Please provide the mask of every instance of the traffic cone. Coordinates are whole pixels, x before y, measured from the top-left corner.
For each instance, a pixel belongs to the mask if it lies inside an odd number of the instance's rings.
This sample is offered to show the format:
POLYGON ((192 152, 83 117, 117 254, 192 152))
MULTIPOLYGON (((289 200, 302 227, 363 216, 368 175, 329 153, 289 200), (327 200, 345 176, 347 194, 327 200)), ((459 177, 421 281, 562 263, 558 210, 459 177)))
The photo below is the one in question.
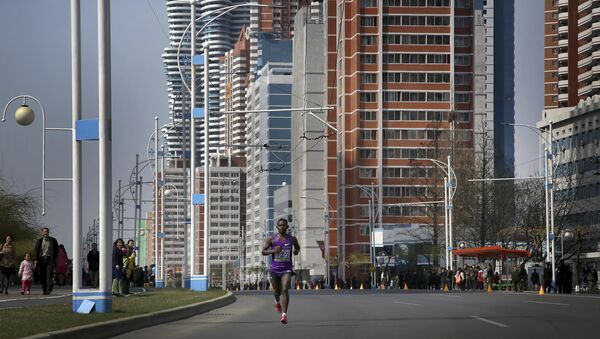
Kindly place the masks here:
POLYGON ((339 290, 339 288, 337 284, 335 284, 335 288, 333 289, 338 290, 339 290))
POLYGON ((447 284, 444 284, 443 292, 448 292, 449 290, 447 284))
POLYGON ((489 293, 493 292, 492 285, 490 284, 488 284, 487 292, 489 293))
POLYGON ((315 290, 319 290, 319 285, 317 285, 319 284, 315 285, 315 290))
POLYGON ((407 283, 405 281, 404 286, 403 290, 404 289, 405 290, 409 290, 407 283))
POLYGON ((363 290, 364 288, 363 283, 361 283, 360 288, 360 290, 363 290))
POLYGON ((541 295, 545 295, 545 291, 543 286, 541 286, 538 294, 541 295))

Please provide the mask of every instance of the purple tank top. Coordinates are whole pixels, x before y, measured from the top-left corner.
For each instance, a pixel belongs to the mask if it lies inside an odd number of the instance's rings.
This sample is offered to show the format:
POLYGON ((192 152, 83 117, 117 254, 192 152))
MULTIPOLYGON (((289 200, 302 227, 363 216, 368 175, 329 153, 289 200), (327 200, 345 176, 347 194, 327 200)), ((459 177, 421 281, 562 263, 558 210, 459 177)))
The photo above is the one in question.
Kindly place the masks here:
POLYGON ((272 249, 279 245, 281 247, 281 251, 278 253, 272 254, 272 259, 270 271, 274 273, 283 273, 292 272, 293 268, 292 261, 292 236, 288 236, 285 238, 283 238, 278 234, 273 237, 272 249))

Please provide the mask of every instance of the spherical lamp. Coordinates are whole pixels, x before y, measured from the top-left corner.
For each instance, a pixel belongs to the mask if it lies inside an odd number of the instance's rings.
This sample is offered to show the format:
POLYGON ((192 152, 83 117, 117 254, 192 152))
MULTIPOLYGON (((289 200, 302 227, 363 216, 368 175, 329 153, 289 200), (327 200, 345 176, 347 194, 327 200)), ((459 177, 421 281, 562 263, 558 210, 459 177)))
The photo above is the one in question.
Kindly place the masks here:
POLYGON ((23 126, 26 126, 31 124, 34 120, 35 115, 33 111, 28 105, 24 104, 25 105, 22 105, 16 110, 15 115, 15 119, 17 123, 23 126))

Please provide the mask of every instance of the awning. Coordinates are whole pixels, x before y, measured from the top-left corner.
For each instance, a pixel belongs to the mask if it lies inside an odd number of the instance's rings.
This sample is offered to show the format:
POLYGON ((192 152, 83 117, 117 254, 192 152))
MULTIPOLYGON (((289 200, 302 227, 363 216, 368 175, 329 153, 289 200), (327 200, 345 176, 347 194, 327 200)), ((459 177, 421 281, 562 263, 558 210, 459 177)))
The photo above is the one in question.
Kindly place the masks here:
POLYGON ((504 259, 508 257, 530 257, 530 252, 526 250, 506 249, 499 246, 488 246, 484 247, 477 247, 473 248, 457 249, 451 251, 455 255, 465 257, 488 258, 495 258, 504 259))

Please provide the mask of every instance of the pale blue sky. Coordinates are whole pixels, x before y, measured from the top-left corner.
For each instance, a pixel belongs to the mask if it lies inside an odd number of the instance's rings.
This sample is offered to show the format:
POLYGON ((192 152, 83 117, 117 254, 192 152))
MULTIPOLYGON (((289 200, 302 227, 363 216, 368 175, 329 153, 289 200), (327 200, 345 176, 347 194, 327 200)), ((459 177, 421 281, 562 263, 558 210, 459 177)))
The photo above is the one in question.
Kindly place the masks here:
MULTIPOLYGON (((153 116, 158 115, 163 123, 168 120, 168 108, 164 70, 161 55, 168 42, 163 29, 167 30, 165 0, 122 0, 111 2, 113 133, 113 183, 116 191, 117 179, 128 181, 137 153, 145 160, 146 145, 153 128, 153 116)), ((4 106, 13 96, 27 94, 37 97, 45 107, 48 127, 66 127, 70 123, 71 107, 70 61, 70 0, 0 0, 0 106, 4 106)), ((516 73, 515 122, 534 124, 541 115, 543 96, 543 0, 516 0, 515 38, 516 73)), ((0 174, 11 184, 14 191, 22 192, 41 187, 41 117, 38 113, 36 121, 29 128, 18 126, 11 115, 5 124, 0 125, 0 174)), ((97 26, 96 1, 86 0, 82 1, 82 50, 83 110, 84 118, 96 117, 98 104, 97 85, 97 26)), ((47 215, 39 219, 41 224, 50 227, 60 243, 64 243, 71 254, 71 188, 69 183, 48 183, 47 188, 47 215)), ((97 214, 98 206, 97 172, 98 156, 96 142, 84 145, 84 235, 97 214)), ((70 177, 70 141, 68 133, 56 132, 47 135, 47 176, 70 177)), ((516 170, 518 176, 527 176, 537 168, 537 138, 532 132, 516 128, 516 170)), ((151 199, 151 189, 147 186, 144 190, 147 199, 151 199)), ((145 171, 145 180, 150 179, 151 172, 145 171)), ((19 106, 14 103, 9 112, 13 112, 19 106)), ((31 104, 32 108, 40 113, 35 104, 31 104)))

